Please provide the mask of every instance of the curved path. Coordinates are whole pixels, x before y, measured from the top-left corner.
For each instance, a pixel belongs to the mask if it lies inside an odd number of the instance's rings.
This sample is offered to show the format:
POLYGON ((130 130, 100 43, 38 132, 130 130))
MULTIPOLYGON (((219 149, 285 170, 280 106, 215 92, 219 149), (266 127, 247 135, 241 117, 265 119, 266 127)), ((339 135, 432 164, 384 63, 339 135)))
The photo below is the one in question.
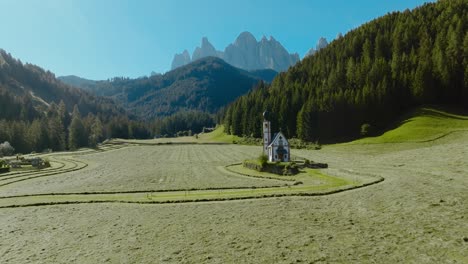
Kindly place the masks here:
POLYGON ((49 168, 38 170, 23 172, 16 172, 6 175, 0 176, 0 187, 19 182, 23 181, 37 178, 50 176, 64 173, 78 170, 86 167, 88 165, 81 161, 56 157, 50 157, 50 162, 53 164, 57 164, 56 168, 55 165, 49 168))
MULTIPOLYGON (((254 199, 271 197, 294 196, 312 196, 325 195, 363 187, 384 181, 382 177, 368 174, 364 175, 352 171, 336 170, 334 173, 348 176, 344 178, 326 175, 312 170, 305 174, 286 178, 276 175, 246 171, 238 164, 232 164, 223 168, 227 174, 233 174, 251 177, 280 180, 284 182, 283 186, 250 187, 234 188, 230 187, 222 188, 189 189, 173 190, 154 190, 106 192, 55 193, 18 195, 14 196, 0 196, 0 208, 53 205, 60 204, 95 203, 180 203, 210 201, 221 201, 245 199, 254 199)), ((19 172, 14 172, 0 176, 0 187, 18 182, 75 171, 87 167, 86 163, 70 156, 91 154, 97 151, 88 151, 52 154, 48 156, 53 167, 37 171, 19 172)), ((107 151, 124 147, 106 146, 98 151, 107 151)))

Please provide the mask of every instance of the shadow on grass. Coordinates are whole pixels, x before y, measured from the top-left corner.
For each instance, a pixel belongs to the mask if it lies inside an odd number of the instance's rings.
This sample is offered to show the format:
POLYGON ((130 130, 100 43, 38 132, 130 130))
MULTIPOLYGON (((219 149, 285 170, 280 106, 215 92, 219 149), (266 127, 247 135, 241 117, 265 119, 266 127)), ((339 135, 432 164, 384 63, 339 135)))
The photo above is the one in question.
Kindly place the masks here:
MULTIPOLYGON (((425 106, 416 108, 412 110, 400 117, 400 118, 389 125, 384 129, 379 130, 372 134, 371 137, 379 137, 390 131, 395 130, 408 123, 413 121, 414 118, 421 117, 428 117, 438 119, 448 119, 464 121, 468 121, 468 111, 458 108, 447 106, 432 106, 428 105, 430 106, 425 106)), ((354 140, 361 139, 363 138, 356 138, 354 140)), ((420 142, 425 142, 424 140, 420 142)))

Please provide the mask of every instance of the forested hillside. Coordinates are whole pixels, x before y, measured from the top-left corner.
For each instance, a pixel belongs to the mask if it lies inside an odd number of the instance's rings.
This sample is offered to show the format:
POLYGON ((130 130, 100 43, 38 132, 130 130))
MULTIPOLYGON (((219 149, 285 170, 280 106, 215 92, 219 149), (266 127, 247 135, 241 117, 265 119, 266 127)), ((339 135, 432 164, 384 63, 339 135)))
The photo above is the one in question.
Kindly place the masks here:
POLYGON ((213 113, 253 88, 261 80, 271 81, 277 72, 271 70, 255 71, 251 73, 234 67, 216 57, 207 57, 178 68, 163 75, 157 75, 135 79, 125 78, 114 78, 110 80, 93 82, 88 80, 71 77, 62 77, 62 81, 78 85, 85 89, 93 92, 98 95, 111 97, 122 104, 128 111, 147 120, 159 117, 169 116, 180 111, 199 111, 213 113))
POLYGON ((0 49, 0 143, 7 141, 20 153, 28 153, 32 151, 42 151, 46 149, 58 150, 73 149, 85 146, 94 146, 99 142, 108 137, 132 137, 143 138, 151 136, 147 126, 140 122, 131 120, 124 109, 108 98, 103 98, 70 86, 58 81, 52 73, 32 64, 24 64, 4 51, 0 49))
POLYGON ((83 114, 91 113, 95 114, 99 113, 107 116, 111 116, 125 113, 124 109, 119 107, 111 100, 101 97, 97 97, 87 92, 76 89, 57 80, 54 74, 39 67, 28 63, 24 64, 21 61, 14 58, 5 51, 0 49, 0 88, 16 96, 23 97, 29 97, 33 102, 35 106, 41 107, 47 107, 47 105, 53 103, 58 104, 62 99, 70 113, 73 109, 74 105, 78 105, 83 114))
POLYGON ((391 13, 365 24, 334 41, 328 46, 277 76, 270 86, 261 84, 253 91, 239 99, 228 107, 225 114, 224 122, 230 133, 237 135, 253 135, 260 138, 263 109, 268 109, 272 114, 272 126, 277 129, 281 128, 288 137, 298 137, 304 140, 335 140, 354 137, 384 128, 398 116, 413 107, 425 104, 448 104, 468 108, 468 2, 461 0, 455 0, 426 4, 411 11, 391 13))

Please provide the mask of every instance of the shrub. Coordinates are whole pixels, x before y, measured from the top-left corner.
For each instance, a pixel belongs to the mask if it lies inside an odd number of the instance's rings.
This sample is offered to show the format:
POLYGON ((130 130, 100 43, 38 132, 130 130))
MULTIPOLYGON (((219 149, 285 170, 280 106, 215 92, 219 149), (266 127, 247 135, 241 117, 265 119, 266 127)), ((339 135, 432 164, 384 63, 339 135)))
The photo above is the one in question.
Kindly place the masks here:
POLYGON ((261 146, 263 143, 262 139, 258 138, 256 138, 249 136, 243 136, 245 137, 241 137, 236 143, 238 144, 247 145, 254 145, 261 146))
POLYGON ((373 127, 370 124, 366 123, 362 125, 361 128, 360 132, 361 136, 369 136, 371 135, 373 131, 373 127))
POLYGON ((283 169, 283 175, 293 175, 298 173, 299 172, 298 167, 295 162, 291 162, 287 164, 286 164, 283 169))
POLYGON ((6 161, 2 160, 0 160, 0 173, 5 173, 10 171, 10 167, 7 163, 6 161))
POLYGON ((42 169, 42 168, 46 168, 51 167, 50 161, 48 160, 44 160, 40 166, 38 167, 42 169))
POLYGON ((249 160, 245 160, 243 163, 243 166, 249 169, 255 170, 260 172, 261 170, 262 172, 265 167, 266 166, 263 166, 256 161, 249 160))
POLYGON ((320 150, 321 149, 321 145, 318 140, 315 142, 315 146, 314 149, 316 150, 320 150))
POLYGON ((10 144, 8 141, 3 142, 5 143, 0 144, 0 156, 8 156, 13 155, 15 150, 10 144))
POLYGON ((261 154, 258 158, 258 160, 261 166, 263 167, 267 164, 268 160, 268 156, 264 154, 261 154))

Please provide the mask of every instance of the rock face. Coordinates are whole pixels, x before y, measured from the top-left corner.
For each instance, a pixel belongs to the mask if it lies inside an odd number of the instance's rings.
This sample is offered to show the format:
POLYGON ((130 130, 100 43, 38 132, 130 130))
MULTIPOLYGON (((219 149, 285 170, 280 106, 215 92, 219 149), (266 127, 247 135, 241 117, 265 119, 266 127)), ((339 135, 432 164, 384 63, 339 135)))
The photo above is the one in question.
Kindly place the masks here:
POLYGON ((268 67, 259 67, 258 63, 257 46, 257 41, 253 35, 247 32, 242 32, 238 37, 233 44, 228 45, 225 49, 224 55, 223 59, 230 64, 236 67, 248 70, 267 68, 268 67))
POLYGON ((215 57, 217 56, 217 52, 213 45, 210 43, 206 37, 203 37, 201 47, 197 47, 194 51, 192 57, 192 61, 195 61, 202 58, 211 56, 215 57))
MULTIPOLYGON (((228 63, 234 66, 248 71, 262 69, 271 69, 279 72, 284 71, 299 61, 299 54, 291 54, 277 41, 272 36, 268 40, 265 36, 258 43, 254 36, 248 32, 242 32, 234 42, 225 48, 224 52, 218 51, 211 44, 206 37, 202 39, 202 46, 196 48, 192 56, 192 61, 194 61, 204 57, 212 56, 220 58, 224 60, 228 63)), ((172 65, 172 69, 182 66, 179 62, 183 61, 179 59, 180 55, 176 55, 172 65)))
POLYGON ((304 58, 308 57, 309 56, 313 55, 318 51, 328 46, 328 42, 325 37, 321 37, 318 41, 315 48, 316 49, 312 48, 305 54, 304 58))
POLYGON ((328 43, 326 39, 327 38, 322 37, 318 40, 316 47, 317 51, 318 50, 325 48, 327 45, 328 47, 328 43))
POLYGON ((248 32, 242 32, 234 43, 226 47, 224 54, 224 60, 232 65, 246 70, 267 69, 272 69, 279 72, 287 70, 291 66, 298 62, 299 58, 298 54, 289 54, 287 50, 277 41, 271 36, 269 40, 264 36, 258 43, 253 35, 248 32))
POLYGON ((179 54, 175 54, 174 58, 172 62, 171 69, 174 69, 185 65, 191 62, 190 54, 189 54, 187 50, 184 50, 183 53, 179 54))
POLYGON ((314 55, 316 52, 317 51, 313 48, 309 49, 308 51, 304 56, 305 59, 306 57, 314 55))

